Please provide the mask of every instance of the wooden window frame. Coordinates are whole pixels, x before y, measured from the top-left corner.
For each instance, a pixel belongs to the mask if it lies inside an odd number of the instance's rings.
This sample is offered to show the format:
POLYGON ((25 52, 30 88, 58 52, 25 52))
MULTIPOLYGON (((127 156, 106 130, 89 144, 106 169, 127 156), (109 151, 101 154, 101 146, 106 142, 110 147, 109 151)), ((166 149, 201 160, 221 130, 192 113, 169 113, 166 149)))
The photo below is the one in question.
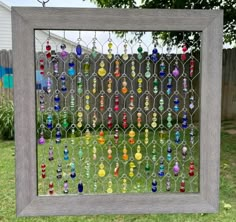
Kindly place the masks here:
POLYGON ((220 148, 221 102, 222 56, 223 11, 217 10, 185 10, 131 9, 109 9, 57 8, 12 7, 14 87, 15 119, 16 167, 16 203, 18 216, 63 215, 113 214, 176 213, 217 212, 219 208, 219 182, 220 148), (151 193, 137 194, 81 195, 55 196, 37 196, 37 169, 36 148, 37 144, 36 135, 36 123, 35 72, 34 31, 40 29, 53 30, 93 30, 156 31, 160 30, 169 31, 201 31, 201 43, 200 112, 200 192, 187 194, 177 193, 165 194, 161 193, 155 195, 151 193))

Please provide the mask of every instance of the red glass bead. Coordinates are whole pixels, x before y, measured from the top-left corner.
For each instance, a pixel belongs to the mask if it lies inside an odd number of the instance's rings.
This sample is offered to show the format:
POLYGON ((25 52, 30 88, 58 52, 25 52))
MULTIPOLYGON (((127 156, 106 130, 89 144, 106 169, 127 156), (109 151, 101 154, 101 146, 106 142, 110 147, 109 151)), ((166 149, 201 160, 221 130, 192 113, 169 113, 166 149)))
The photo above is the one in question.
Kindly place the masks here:
POLYGON ((46 56, 49 60, 51 57, 51 53, 49 51, 47 54, 46 52, 46 56))
POLYGON ((47 51, 50 51, 51 50, 51 46, 49 45, 47 45, 46 48, 47 51))
POLYGON ((180 192, 185 192, 185 184, 184 180, 182 180, 180 186, 180 192))
POLYGON ((192 162, 190 162, 189 172, 189 176, 194 176, 194 163, 192 162))

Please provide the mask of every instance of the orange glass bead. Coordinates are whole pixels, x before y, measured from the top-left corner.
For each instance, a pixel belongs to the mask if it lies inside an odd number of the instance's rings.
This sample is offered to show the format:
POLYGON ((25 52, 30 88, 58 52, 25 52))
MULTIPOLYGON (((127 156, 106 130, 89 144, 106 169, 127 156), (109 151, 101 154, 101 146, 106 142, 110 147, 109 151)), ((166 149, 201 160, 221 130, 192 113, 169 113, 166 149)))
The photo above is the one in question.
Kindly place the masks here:
POLYGON ((123 94, 126 94, 128 91, 129 90, 125 87, 123 87, 121 91, 122 91, 123 94))

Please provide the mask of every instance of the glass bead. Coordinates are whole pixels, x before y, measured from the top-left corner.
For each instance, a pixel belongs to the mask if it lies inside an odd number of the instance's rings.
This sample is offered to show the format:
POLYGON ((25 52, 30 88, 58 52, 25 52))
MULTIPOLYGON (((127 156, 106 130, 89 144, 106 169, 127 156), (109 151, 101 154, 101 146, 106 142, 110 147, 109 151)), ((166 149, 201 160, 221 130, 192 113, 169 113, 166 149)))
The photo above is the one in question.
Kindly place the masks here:
POLYGON ((142 47, 140 47, 142 46, 138 47, 137 51, 140 53, 144 52, 143 51, 142 47))
POLYGON ((78 184, 78 192, 81 193, 83 192, 83 183, 80 181, 78 184))
POLYGON ((82 54, 82 47, 79 43, 76 47, 76 52, 77 56, 81 56, 82 54))

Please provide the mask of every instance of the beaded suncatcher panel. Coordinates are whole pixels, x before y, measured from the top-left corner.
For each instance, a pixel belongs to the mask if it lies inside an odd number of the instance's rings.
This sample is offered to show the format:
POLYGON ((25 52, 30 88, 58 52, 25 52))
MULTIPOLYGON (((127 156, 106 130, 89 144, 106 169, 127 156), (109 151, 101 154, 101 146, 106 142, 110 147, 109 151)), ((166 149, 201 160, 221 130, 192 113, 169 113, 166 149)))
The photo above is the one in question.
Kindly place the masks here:
POLYGON ((137 40, 130 41, 132 34, 127 32, 123 37, 117 37, 116 33, 110 32, 74 31, 63 31, 64 35, 59 41, 48 32, 48 36, 43 40, 38 31, 35 31, 36 79, 37 114, 37 129, 38 195, 97 194, 148 192, 153 193, 199 192, 199 113, 199 88, 200 70, 199 40, 189 45, 185 39, 175 44, 169 42, 153 41, 149 32, 137 40), (70 35, 79 35, 75 42, 67 40, 70 35))

